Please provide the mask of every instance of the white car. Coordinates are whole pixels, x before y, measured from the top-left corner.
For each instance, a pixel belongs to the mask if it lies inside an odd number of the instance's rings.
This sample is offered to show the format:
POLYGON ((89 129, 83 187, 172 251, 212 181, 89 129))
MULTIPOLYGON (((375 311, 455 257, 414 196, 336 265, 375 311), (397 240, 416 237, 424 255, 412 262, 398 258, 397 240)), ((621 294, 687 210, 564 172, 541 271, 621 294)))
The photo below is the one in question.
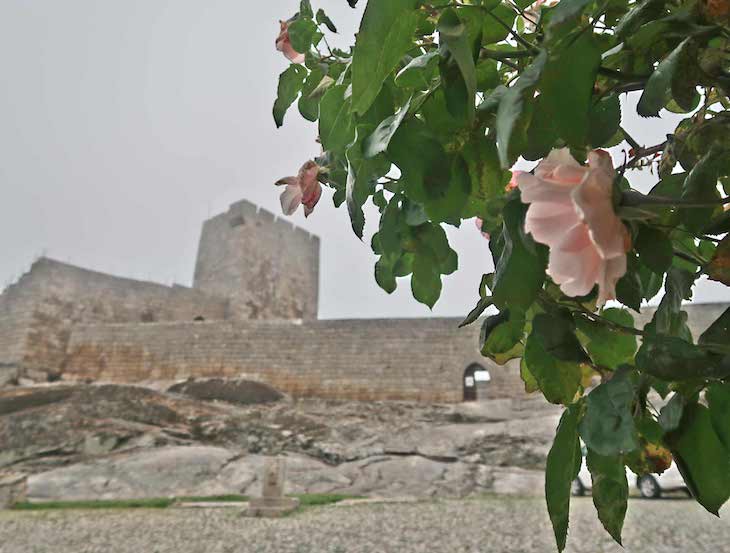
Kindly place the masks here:
MULTIPOLYGON (((651 499, 660 498, 663 492, 677 491, 682 490, 688 493, 688 489, 674 461, 669 468, 661 474, 651 474, 639 477, 627 467, 626 472, 629 486, 635 485, 642 497, 651 499)), ((584 455, 579 475, 572 483, 572 495, 581 496, 591 491, 592 485, 592 481, 591 476, 586 464, 584 455)))

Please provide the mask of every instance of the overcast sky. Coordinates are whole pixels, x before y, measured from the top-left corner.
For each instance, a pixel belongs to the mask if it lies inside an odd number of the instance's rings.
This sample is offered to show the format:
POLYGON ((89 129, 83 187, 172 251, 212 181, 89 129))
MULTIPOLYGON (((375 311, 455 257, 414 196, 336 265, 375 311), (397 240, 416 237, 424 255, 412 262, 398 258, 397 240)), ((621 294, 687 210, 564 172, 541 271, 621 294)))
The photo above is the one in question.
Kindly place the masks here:
MULTIPOLYGON (((0 5, 0 66, 3 82, 0 93, 0 288, 14 281, 40 255, 123 276, 190 285, 201 222, 243 197, 278 214, 278 191, 271 184, 317 154, 316 128, 292 111, 279 131, 270 116, 278 74, 286 68, 286 60, 273 47, 279 20, 294 14, 298 0, 243 1, 239 0, 1 0, 0 5)), ((413 300, 406 280, 391 297, 378 288, 372 276, 374 259, 367 242, 361 244, 350 231, 346 210, 334 208, 327 192, 314 214, 306 222, 299 212, 292 221, 321 236, 320 317, 462 316, 472 307, 481 273, 492 270, 487 245, 470 222, 448 233, 460 257, 460 272, 445 279, 444 292, 433 313, 413 300)), ((340 29, 339 44, 349 45, 363 9, 351 10, 345 0, 312 0, 316 7, 324 7, 340 29)), ((652 145, 673 128, 633 117, 624 122, 639 140, 652 145)), ((702 302, 726 298, 724 286, 703 282, 694 296, 702 302)))

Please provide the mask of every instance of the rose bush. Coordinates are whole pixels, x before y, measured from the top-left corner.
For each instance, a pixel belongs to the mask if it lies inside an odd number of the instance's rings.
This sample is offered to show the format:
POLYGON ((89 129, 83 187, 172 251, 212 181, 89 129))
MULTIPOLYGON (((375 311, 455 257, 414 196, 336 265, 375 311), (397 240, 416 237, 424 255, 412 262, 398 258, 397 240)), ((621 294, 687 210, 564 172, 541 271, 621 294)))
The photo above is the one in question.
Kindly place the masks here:
POLYGON ((431 307, 439 299, 443 278, 458 269, 458 255, 450 246, 443 227, 473 218, 488 239, 495 270, 480 280, 476 305, 461 324, 482 323, 481 353, 500 364, 519 357, 525 388, 565 407, 546 466, 546 501, 559 550, 564 548, 567 535, 571 482, 581 466, 581 441, 585 443, 597 514, 607 531, 619 542, 629 494, 625 466, 640 474, 664 470, 673 458, 695 499, 715 515, 730 496, 730 309, 695 337, 690 333, 682 303, 692 298, 694 282, 705 277, 730 285, 730 213, 722 208, 730 202, 730 37, 728 0, 560 0, 368 0, 354 44, 348 51, 330 48, 323 35, 337 30, 327 15, 304 0, 276 44, 294 63, 281 74, 273 111, 277 127, 295 101, 300 115, 315 124, 323 153, 295 177, 283 179, 282 207, 291 214, 301 202, 309 215, 319 197, 321 183, 331 188, 334 206, 347 206, 354 234, 364 237, 364 205, 371 201, 381 213, 370 245, 378 257, 373 276, 388 294, 407 278, 415 299, 431 307), (628 117, 660 117, 669 112, 683 115, 674 132, 649 144, 639 143, 621 124, 628 117), (654 298, 661 298, 650 324, 637 327, 633 316, 654 298), (649 192, 635 189, 635 171, 649 168, 657 181, 649 192), (636 114, 626 112, 625 94, 637 96, 636 114), (517 161, 531 170, 520 173, 512 170, 517 161), (667 401, 655 407, 657 395, 667 401))

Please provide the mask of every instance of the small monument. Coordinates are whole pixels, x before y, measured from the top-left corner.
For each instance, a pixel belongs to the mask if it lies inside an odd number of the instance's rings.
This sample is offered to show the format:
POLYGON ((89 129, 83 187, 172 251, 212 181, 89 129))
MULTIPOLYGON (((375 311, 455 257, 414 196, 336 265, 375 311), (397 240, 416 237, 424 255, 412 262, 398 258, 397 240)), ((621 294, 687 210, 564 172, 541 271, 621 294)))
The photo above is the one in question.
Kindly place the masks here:
POLYGON ((253 499, 249 502, 249 506, 247 512, 247 516, 260 517, 280 517, 293 511, 299 506, 299 500, 295 498, 284 497, 284 486, 286 475, 286 462, 284 458, 277 457, 267 459, 264 468, 264 476, 262 484, 262 497, 253 499))
POLYGON ((27 477, 25 474, 9 473, 0 473, 0 510, 11 508, 17 503, 22 502, 26 500, 27 486, 27 477))

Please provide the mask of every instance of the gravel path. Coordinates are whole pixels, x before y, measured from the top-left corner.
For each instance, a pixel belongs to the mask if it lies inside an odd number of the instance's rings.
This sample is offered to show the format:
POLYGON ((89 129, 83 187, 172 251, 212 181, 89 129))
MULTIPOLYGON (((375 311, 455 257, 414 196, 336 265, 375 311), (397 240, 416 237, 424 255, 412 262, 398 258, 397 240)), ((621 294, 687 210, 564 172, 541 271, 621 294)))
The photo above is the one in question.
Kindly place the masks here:
MULTIPOLYGON (((0 512, 0 553, 363 553, 403 553, 426 552, 451 553, 526 553, 555 551, 552 533, 542 500, 491 498, 476 500, 429 502, 413 504, 378 504, 313 508, 284 519, 266 520, 243 518, 234 509, 191 509, 94 511, 0 512)), ((730 521, 709 515, 692 502, 684 500, 643 501, 631 499, 624 535, 625 551, 605 535, 596 518, 589 498, 574 501, 568 551, 574 553, 610 553, 624 551, 639 553, 713 553, 730 552, 730 521)), ((725 509, 725 517, 730 516, 730 509, 725 509)))

